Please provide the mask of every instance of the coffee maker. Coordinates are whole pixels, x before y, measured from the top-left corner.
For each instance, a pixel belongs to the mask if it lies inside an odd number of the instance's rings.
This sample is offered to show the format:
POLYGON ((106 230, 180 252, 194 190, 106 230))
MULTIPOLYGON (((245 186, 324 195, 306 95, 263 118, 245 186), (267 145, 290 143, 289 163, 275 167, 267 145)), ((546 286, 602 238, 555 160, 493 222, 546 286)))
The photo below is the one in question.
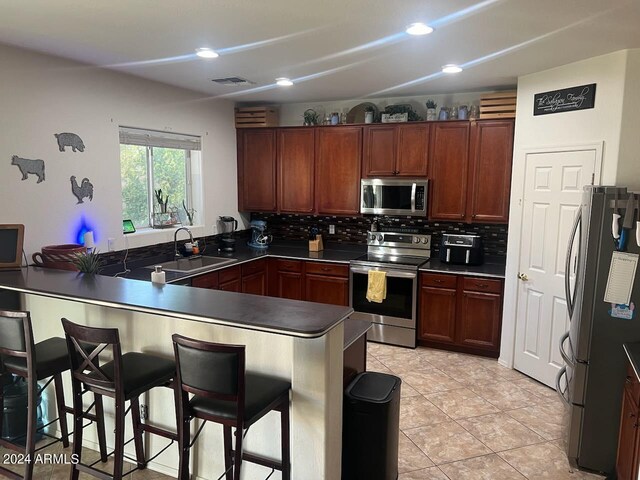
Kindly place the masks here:
POLYGON ((222 235, 220 239, 220 244, 219 251, 224 252, 235 252, 235 245, 236 241, 234 237, 234 233, 237 229, 238 225, 238 221, 234 217, 228 216, 219 216, 219 222, 221 227, 221 231, 222 235))

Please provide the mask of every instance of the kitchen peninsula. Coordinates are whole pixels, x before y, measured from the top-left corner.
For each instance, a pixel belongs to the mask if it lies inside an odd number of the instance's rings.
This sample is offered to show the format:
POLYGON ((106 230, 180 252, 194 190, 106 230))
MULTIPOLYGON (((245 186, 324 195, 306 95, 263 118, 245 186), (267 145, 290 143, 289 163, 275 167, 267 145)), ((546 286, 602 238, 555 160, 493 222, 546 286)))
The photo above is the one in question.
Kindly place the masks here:
MULTIPOLYGON (((30 267, 11 272, 0 272, 0 288, 22 294, 22 307, 31 312, 36 341, 63 334, 60 318, 64 317, 84 325, 119 328, 123 351, 140 351, 172 357, 171 334, 178 333, 206 341, 247 345, 247 369, 288 379, 292 384, 291 415, 291 448, 292 478, 340 478, 344 320, 353 310, 345 307, 170 285, 160 285, 128 279, 85 275, 72 272, 30 267)), ((193 455, 193 471, 197 478, 215 479, 224 471, 221 429, 211 426, 204 430, 193 455)), ((279 459, 277 432, 279 417, 271 412, 265 419, 252 427, 246 438, 246 450, 279 459)), ((140 401, 149 407, 149 423, 175 429, 173 394, 169 389, 157 389, 140 401)), ((175 476, 178 456, 177 448, 171 447, 154 461, 150 468, 175 476)), ((164 447, 166 440, 151 437, 147 446, 150 457, 164 447)), ((247 474, 262 478, 269 474, 265 468, 247 464, 247 474)), ((107 431, 112 431, 112 404, 105 404, 107 431)), ((95 447, 94 428, 86 429, 87 446, 95 447)), ((65 386, 70 399, 70 384, 65 386)))

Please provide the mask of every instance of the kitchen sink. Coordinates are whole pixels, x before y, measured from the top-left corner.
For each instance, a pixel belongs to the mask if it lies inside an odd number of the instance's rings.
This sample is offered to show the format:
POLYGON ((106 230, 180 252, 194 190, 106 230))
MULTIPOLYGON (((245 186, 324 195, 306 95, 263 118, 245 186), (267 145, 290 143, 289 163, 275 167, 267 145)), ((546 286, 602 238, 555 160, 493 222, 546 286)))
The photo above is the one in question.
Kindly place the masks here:
POLYGON ((162 265, 163 270, 173 272, 192 273, 197 271, 204 270, 236 262, 239 260, 232 258, 224 258, 205 256, 193 256, 191 257, 181 258, 174 260, 147 266, 144 268, 153 269, 157 265, 162 265))

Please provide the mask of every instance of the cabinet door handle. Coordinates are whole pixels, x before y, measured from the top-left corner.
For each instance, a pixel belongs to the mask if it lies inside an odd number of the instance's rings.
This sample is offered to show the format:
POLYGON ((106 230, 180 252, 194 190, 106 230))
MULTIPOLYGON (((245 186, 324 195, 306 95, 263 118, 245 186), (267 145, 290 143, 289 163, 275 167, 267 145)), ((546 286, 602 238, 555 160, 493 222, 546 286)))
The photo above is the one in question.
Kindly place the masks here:
POLYGON ((633 413, 629 413, 629 418, 635 418, 636 416, 637 415, 633 413))
POLYGON ((443 280, 439 279, 435 279, 434 282, 439 284, 443 283, 443 280))
POLYGON ((331 271, 332 270, 328 267, 322 267, 321 270, 327 272, 331 271))
POLYGON ((488 287, 488 284, 484 283, 476 283, 476 286, 479 288, 484 288, 488 287))
POLYGON ((631 384, 632 382, 632 378, 631 376, 627 376, 625 380, 626 384, 631 384))

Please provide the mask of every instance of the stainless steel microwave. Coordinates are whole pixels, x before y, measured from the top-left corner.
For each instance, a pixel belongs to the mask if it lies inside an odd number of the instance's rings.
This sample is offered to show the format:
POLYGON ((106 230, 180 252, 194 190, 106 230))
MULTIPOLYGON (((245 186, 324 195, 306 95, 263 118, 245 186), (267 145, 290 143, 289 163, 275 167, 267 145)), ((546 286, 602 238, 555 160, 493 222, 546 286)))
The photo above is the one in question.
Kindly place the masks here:
POLYGON ((399 179, 361 179, 361 213, 365 214, 388 215, 427 216, 428 179, 399 179))

